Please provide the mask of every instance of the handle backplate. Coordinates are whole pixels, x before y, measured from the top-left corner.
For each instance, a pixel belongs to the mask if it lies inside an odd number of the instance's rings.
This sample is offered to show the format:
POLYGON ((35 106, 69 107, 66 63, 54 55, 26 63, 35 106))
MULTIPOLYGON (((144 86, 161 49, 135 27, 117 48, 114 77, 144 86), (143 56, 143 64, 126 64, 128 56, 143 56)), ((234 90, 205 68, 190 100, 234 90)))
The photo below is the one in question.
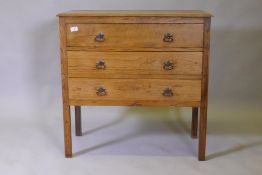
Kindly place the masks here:
POLYGON ((99 96, 106 96, 107 94, 106 88, 105 88, 101 86, 102 87, 98 87, 96 90, 96 94, 99 96))
POLYGON ((98 32, 95 38, 95 41, 101 42, 105 41, 105 36, 103 32, 99 32, 99 34, 98 32))
POLYGON ((105 69, 106 67, 105 61, 104 60, 100 60, 96 62, 96 69, 105 69))
POLYGON ((167 60, 165 61, 164 61, 163 65, 163 69, 166 70, 170 70, 174 69, 174 62, 171 60, 167 60))
POLYGON ((172 88, 166 88, 165 90, 164 88, 162 95, 166 97, 172 97, 173 95, 173 93, 172 88))
POLYGON ((173 34, 168 32, 167 31, 164 35, 163 41, 166 42, 173 42, 174 40, 173 34))

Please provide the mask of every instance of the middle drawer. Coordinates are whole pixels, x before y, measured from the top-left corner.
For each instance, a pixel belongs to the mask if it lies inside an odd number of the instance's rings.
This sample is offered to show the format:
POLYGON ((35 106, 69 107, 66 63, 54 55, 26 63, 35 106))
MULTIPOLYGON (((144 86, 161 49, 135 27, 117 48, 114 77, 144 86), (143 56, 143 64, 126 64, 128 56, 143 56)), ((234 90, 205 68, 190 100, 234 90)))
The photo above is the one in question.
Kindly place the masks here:
POLYGON ((202 52, 97 52, 75 51, 67 51, 68 67, 68 76, 71 77, 101 78, 166 78, 187 79, 201 79, 202 65, 202 52))

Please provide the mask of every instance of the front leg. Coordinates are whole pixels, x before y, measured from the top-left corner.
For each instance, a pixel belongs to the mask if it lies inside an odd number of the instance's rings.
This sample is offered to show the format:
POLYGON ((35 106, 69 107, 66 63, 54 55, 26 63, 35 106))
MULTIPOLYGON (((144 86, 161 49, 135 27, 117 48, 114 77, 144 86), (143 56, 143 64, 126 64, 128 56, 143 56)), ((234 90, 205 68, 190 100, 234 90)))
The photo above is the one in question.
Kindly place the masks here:
POLYGON ((201 106, 200 113, 200 117, 199 134, 199 150, 198 157, 199 155, 199 160, 204 161, 205 159, 206 142, 206 138, 207 122, 207 106, 205 105, 206 106, 201 106))
POLYGON ((71 121, 70 110, 70 106, 64 103, 63 106, 63 114, 64 130, 64 135, 65 151, 65 157, 70 158, 72 157, 72 146, 71 129, 71 121))

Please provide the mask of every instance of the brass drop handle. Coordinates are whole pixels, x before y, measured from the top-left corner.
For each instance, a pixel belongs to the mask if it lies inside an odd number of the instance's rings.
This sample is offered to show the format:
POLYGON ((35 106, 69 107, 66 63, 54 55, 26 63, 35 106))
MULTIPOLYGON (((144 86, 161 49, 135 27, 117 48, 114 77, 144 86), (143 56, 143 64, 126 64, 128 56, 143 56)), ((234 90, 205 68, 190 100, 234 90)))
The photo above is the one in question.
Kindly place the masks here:
POLYGON ((167 88, 165 89, 164 89, 162 94, 164 95, 162 96, 168 97, 172 97, 173 95, 173 93, 172 88, 167 88))
POLYGON ((174 62, 171 60, 167 60, 165 61, 164 61, 163 65, 163 69, 166 70, 170 70, 174 69, 174 62))
POLYGON ((102 42, 105 40, 105 36, 103 32, 99 32, 99 34, 98 32, 95 38, 95 41, 102 42))
POLYGON ((173 42, 174 38, 173 39, 173 34, 168 32, 164 34, 164 36, 163 41, 166 42, 173 42))
POLYGON ((105 88, 101 86, 96 89, 96 94, 99 96, 103 96, 107 95, 107 92, 105 88))
POLYGON ((100 60, 96 62, 96 69, 105 69, 106 67, 105 61, 104 60, 100 60))

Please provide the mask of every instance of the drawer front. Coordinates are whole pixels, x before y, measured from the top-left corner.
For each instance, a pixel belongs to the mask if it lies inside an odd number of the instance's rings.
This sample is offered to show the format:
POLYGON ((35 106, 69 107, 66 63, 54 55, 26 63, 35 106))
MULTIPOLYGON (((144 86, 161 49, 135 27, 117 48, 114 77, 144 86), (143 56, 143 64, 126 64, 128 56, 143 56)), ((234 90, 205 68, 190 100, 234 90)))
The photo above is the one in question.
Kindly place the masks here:
POLYGON ((172 50, 172 48, 203 48, 203 24, 67 24, 67 47, 85 47, 93 49, 117 50, 126 49, 131 50, 136 48, 140 50, 142 49, 153 48, 167 50, 172 50))
POLYGON ((180 80, 144 79, 97 79, 75 78, 69 78, 69 100, 71 105, 78 104, 94 105, 98 104, 109 105, 137 105, 135 104, 144 105, 176 105, 191 106, 195 106, 199 105, 201 88, 201 80, 180 80))
POLYGON ((68 63, 68 71, 69 77, 75 77, 98 78, 178 78, 199 79, 201 78, 202 66, 202 52, 96 52, 74 51, 67 51, 68 63))

